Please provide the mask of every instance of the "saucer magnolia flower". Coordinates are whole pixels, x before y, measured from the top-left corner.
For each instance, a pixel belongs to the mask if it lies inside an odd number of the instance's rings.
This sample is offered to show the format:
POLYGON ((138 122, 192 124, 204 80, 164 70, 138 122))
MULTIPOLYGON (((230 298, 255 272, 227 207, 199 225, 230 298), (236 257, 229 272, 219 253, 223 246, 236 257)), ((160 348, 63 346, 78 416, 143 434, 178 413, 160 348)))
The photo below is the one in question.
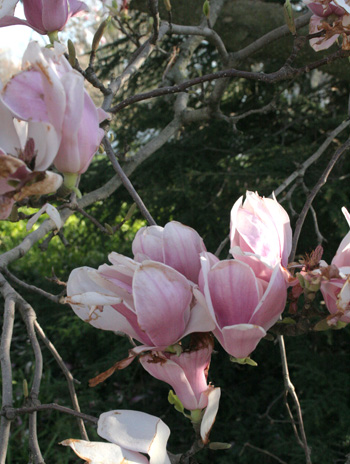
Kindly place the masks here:
POLYGON ((86 267, 75 269, 70 275, 67 285, 67 301, 79 317, 95 326, 106 330, 121 331, 133 337, 145 345, 149 349, 156 348, 163 349, 175 343, 188 334, 195 332, 206 332, 214 329, 214 324, 205 306, 200 305, 195 298, 193 288, 185 277, 174 269, 161 263, 153 261, 145 261, 140 264, 130 259, 116 253, 110 253, 109 258, 112 265, 101 265, 97 271, 86 267))
POLYGON ((246 358, 255 349, 259 341, 266 335, 266 331, 277 321, 285 306, 287 293, 284 275, 280 265, 276 265, 273 270, 253 256, 243 256, 239 259, 222 261, 214 260, 213 256, 207 253, 203 253, 201 258, 202 266, 202 277, 200 281, 200 287, 211 314, 215 321, 216 327, 213 333, 227 352, 237 358, 246 358))
POLYGON ((128 463, 133 464, 171 464, 166 449, 167 442, 170 434, 170 430, 166 424, 159 418, 142 412, 127 410, 114 410, 102 414, 99 419, 97 433, 103 438, 111 443, 99 442, 92 442, 76 439, 68 439, 62 442, 61 445, 70 446, 77 455, 91 464, 124 464, 128 463), (149 455, 148 459, 144 454, 149 455))
POLYGON ((198 283, 198 277, 200 269, 200 253, 206 251, 206 248, 201 237, 195 230, 176 221, 173 221, 166 224, 164 228, 157 226, 142 227, 136 234, 132 246, 134 258, 138 263, 148 259, 161 262, 177 270, 188 279, 195 283, 198 283))
POLYGON ((70 17, 77 15, 80 12, 88 9, 86 3, 76 0, 23 0, 23 4, 26 20, 20 19, 14 16, 14 9, 19 0, 2 0, 0 12, 0 27, 15 25, 25 25, 30 27, 40 34, 44 35, 53 32, 62 30, 70 17))
POLYGON ((246 196, 246 200, 242 203, 242 197, 237 200, 231 211, 231 229, 230 233, 231 249, 235 247, 240 247, 243 252, 255 254, 259 256, 262 260, 272 267, 281 262, 283 267, 287 267, 292 245, 292 232, 289 217, 287 213, 277 201, 276 199, 262 198, 256 193, 247 191, 246 196))
POLYGON ((90 97, 84 88, 84 79, 77 71, 73 70, 63 54, 65 48, 56 42, 54 49, 41 48, 37 42, 30 42, 23 58, 23 66, 25 70, 12 78, 3 90, 2 94, 4 102, 21 119, 51 124, 61 139, 54 163, 57 169, 69 177, 83 173, 87 170, 93 156, 96 152, 104 134, 103 130, 99 128, 99 123, 108 116, 103 110, 96 108, 90 97))
POLYGON ((61 176, 45 170, 51 165, 59 147, 60 139, 58 135, 51 124, 46 122, 22 121, 16 119, 15 115, 0 99, 0 117, 1 121, 0 134, 0 219, 6 219, 9 215, 15 201, 20 201, 30 196, 46 194, 57 191, 62 182, 61 176))
POLYGON ((209 344, 198 349, 182 352, 180 355, 153 351, 150 353, 140 357, 140 362, 144 368, 148 372, 154 377, 171 385, 182 404, 188 410, 204 409, 208 403, 208 394, 211 388, 207 384, 207 378, 213 346, 212 341, 209 344))
MULTIPOLYGON (((326 306, 331 314, 335 315, 335 321, 338 320, 348 323, 350 322, 350 230, 342 241, 333 259, 330 267, 332 272, 329 276, 329 278, 323 278, 321 281, 321 290, 326 306), (338 268, 338 271, 334 272, 334 268, 338 268)), ((350 215, 346 208, 342 207, 342 211, 350 227, 350 215)))

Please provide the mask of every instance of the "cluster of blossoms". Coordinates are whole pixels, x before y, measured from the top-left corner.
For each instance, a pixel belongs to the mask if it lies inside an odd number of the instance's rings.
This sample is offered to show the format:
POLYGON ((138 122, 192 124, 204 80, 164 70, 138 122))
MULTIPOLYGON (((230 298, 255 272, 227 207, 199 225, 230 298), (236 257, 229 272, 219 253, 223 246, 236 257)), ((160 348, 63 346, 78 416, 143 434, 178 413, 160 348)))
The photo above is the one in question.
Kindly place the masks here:
MULTIPOLYGON (((75 269, 70 275, 67 286, 67 300, 80 318, 97 328, 125 333, 140 343, 130 351, 128 359, 117 362, 111 369, 92 380, 91 385, 95 385, 109 376, 117 369, 126 368, 138 355, 141 365, 153 376, 169 384, 176 391, 169 396, 181 411, 188 410, 193 423, 200 423, 207 410, 210 401, 217 406, 221 390, 206 382, 213 346, 212 332, 226 351, 239 362, 246 360, 270 327, 276 322, 285 307, 289 274, 285 269, 290 251, 292 234, 288 215, 275 199, 266 199, 247 191, 247 197, 244 203, 239 199, 233 207, 231 217, 231 254, 235 258, 221 261, 207 250, 202 239, 195 230, 175 221, 168 223, 164 228, 157 226, 143 227, 137 233, 132 245, 134 260, 114 252, 109 255, 110 264, 103 264, 97 270, 86 267, 75 269), (191 341, 183 340, 188 334, 191 341)), ((209 440, 206 434, 202 439, 205 444, 209 440)))
POLYGON ((350 42, 349 38, 350 30, 350 0, 302 0, 309 8, 312 11, 313 15, 310 20, 309 29, 310 34, 324 32, 321 36, 311 39, 310 42, 315 51, 319 51, 329 48, 337 39, 340 35, 342 38, 342 47, 345 51, 350 49, 350 42))
MULTIPOLYGON (((0 112, 2 123, 0 130, 0 219, 6 219, 10 214, 14 203, 21 201, 28 197, 56 192, 62 182, 62 177, 58 174, 46 170, 53 164, 57 170, 64 174, 67 187, 74 187, 77 176, 86 171, 103 138, 104 132, 98 125, 109 116, 101 109, 97 109, 85 89, 83 76, 71 67, 64 55, 65 47, 55 40, 53 48, 42 48, 35 42, 31 42, 24 54, 22 64, 22 71, 14 76, 0 91, 0 112)), ((86 8, 85 4, 75 0, 53 1, 40 1, 23 2, 27 21, 20 20, 12 16, 17 1, 2 2, 0 13, 0 27, 13 24, 26 24, 43 34, 63 29, 69 17, 86 8)))

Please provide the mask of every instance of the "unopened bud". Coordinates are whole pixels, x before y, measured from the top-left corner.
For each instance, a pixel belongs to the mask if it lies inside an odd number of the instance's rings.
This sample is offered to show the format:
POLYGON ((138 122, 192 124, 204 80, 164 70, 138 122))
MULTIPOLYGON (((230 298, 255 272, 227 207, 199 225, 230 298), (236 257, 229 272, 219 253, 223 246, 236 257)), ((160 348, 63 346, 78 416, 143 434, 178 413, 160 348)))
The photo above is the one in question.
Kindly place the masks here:
POLYGON ((205 0, 204 4, 203 5, 203 12, 207 19, 209 19, 210 13, 210 5, 209 0, 205 0))
POLYGON ((69 62, 72 67, 74 67, 76 62, 76 52, 75 47, 72 41, 73 40, 68 39, 67 45, 68 49, 69 57, 69 62))
POLYGON ((164 0, 165 7, 167 11, 171 11, 172 8, 170 0, 164 0))
POLYGON ((93 52, 96 52, 98 48, 100 41, 104 33, 105 29, 109 23, 110 21, 110 17, 109 17, 101 23, 96 32, 93 39, 92 43, 92 47, 91 47, 93 52))
POLYGON ((25 398, 28 398, 29 394, 28 388, 28 384, 25 378, 23 381, 23 394, 25 398))
POLYGON ((209 449, 214 450, 223 450, 230 449, 232 445, 229 443, 216 442, 212 442, 210 443, 209 444, 209 449))
POLYGON ((295 25, 293 12, 291 2, 290 4, 290 0, 286 0, 284 4, 284 15, 286 23, 290 31, 293 35, 296 35, 296 29, 295 25))

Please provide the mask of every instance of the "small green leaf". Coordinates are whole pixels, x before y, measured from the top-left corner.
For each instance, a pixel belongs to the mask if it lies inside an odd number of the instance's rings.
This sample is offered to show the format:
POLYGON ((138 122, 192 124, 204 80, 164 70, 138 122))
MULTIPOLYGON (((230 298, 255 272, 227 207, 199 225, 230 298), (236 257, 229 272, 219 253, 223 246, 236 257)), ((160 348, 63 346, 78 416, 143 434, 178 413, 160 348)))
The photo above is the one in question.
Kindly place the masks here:
POLYGON ((317 322, 313 328, 314 331, 325 331, 330 329, 330 327, 327 322, 327 319, 320 320, 322 321, 317 322))
POLYGON ((209 449, 216 450, 224 450, 229 449, 233 446, 232 445, 228 443, 216 442, 213 442, 209 443, 209 449))
POLYGON ((296 321, 290 317, 287 317, 285 318, 278 322, 278 323, 287 324, 289 325, 296 324, 296 321))
POLYGON ((258 364, 253 360, 249 357, 243 358, 238 358, 231 356, 230 357, 230 361, 233 362, 243 365, 248 364, 248 365, 256 367, 258 364))
POLYGON ((129 220, 130 220, 137 208, 137 207, 136 203, 133 203, 129 209, 124 219, 125 222, 129 220))
POLYGON ((294 17, 291 2, 290 4, 290 0, 286 0, 286 1, 284 4, 284 14, 286 23, 290 31, 293 35, 296 35, 296 29, 294 21, 294 17))
POLYGON ((173 390, 170 390, 168 396, 168 400, 170 404, 174 405, 174 407, 177 411, 183 413, 184 415, 184 407, 183 405, 173 390))

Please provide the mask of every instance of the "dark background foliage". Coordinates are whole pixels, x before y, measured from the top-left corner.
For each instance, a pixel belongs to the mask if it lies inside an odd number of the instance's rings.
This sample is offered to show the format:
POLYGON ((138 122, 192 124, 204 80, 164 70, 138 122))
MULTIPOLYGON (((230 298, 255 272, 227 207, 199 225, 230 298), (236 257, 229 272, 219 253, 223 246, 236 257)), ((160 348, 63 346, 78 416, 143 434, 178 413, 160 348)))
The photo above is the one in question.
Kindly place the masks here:
MULTIPOLYGON (((214 251, 229 232, 229 217, 232 204, 249 189, 267 197, 291 173, 318 148, 327 136, 347 115, 348 84, 336 77, 314 72, 288 84, 284 83, 273 86, 241 80, 232 80, 220 107, 226 115, 237 115, 266 105, 275 98, 274 111, 244 118, 235 125, 219 120, 187 126, 144 163, 131 177, 134 185, 159 225, 164 225, 171 220, 177 220, 195 228, 203 237, 209 251, 214 251)), ((259 364, 255 367, 234 365, 217 343, 208 379, 222 390, 222 400, 211 440, 232 443, 232 449, 225 451, 202 450, 194 462, 228 464, 275 463, 276 459, 248 447, 244 448, 245 443, 267 450, 289 464, 299 464, 305 461, 303 451, 296 441, 283 400, 283 380, 277 343, 263 340, 251 357, 259 364)), ((35 295, 22 292, 37 311, 39 321, 80 384, 76 386, 82 411, 95 416, 112 409, 136 409, 160 416, 172 430, 168 449, 173 452, 185 451, 193 439, 190 423, 167 402, 168 387, 148 375, 136 362, 91 390, 86 382, 127 355, 129 341, 112 333, 96 330, 76 317, 68 306, 58 306, 35 295)), ((288 338, 286 342, 291 375, 299 396, 304 416, 305 427, 314 464, 345 463, 350 449, 349 368, 350 334, 346 328, 340 331, 329 331, 288 338)), ((35 247, 23 259, 11 265, 11 270, 23 280, 56 293, 62 289, 47 280, 53 270, 64 282, 73 268, 84 265, 95 267, 107 261, 108 253, 113 250, 131 256, 131 243, 136 232, 145 222, 138 212, 112 236, 103 235, 93 224, 78 215, 70 219, 64 231, 69 245, 65 247, 57 236, 52 240, 46 253, 35 247)), ((120 112, 111 127, 119 153, 134 153, 171 120, 173 97, 133 105, 120 112)), ((349 207, 349 154, 339 162, 314 203, 321 233, 326 237, 324 259, 329 263, 348 228, 340 210, 343 205, 349 207)), ((39 439, 47 463, 81 462, 71 451, 58 446, 61 440, 80 437, 75 419, 55 411, 39 413, 39 439)), ((23 379, 30 383, 34 360, 24 327, 18 317, 16 321, 12 352, 17 407, 23 403, 23 379)), ((63 375, 47 350, 43 348, 45 366, 41 394, 42 403, 56 402, 70 407, 68 389, 63 375)), ((87 210, 101 222, 114 225, 122 221, 133 202, 121 187, 108 200, 96 204, 87 210)), ((164 58, 161 52, 156 52, 129 85, 128 95, 158 86, 164 66, 164 58)), ((8 464, 27 462, 27 418, 23 416, 14 422, 8 464)), ((113 174, 105 155, 99 155, 82 179, 81 188, 83 192, 97 188, 113 174)), ((214 49, 204 41, 197 50, 190 69, 190 77, 216 70, 218 58, 214 49)), ((317 163, 308 170, 304 179, 308 189, 314 186, 334 151, 347 137, 342 133, 317 163)), ((123 55, 131 51, 129 42, 123 41, 101 51, 101 73, 106 73, 123 55)), ((19 242, 24 233, 24 224, 1 225, 0 247, 4 251, 19 242)), ((312 219, 308 215, 298 247, 299 256, 314 249, 318 243, 312 219)), ((191 93, 191 106, 198 109, 208 97, 213 84, 209 83, 191 93)), ((297 214, 305 202, 304 189, 300 186, 293 192, 292 205, 297 214)), ((178 40, 171 36, 162 46, 168 52, 178 40)), ((295 221, 289 201, 284 201, 283 205, 295 221)), ((90 438, 99 439, 93 427, 88 427, 90 438)), ((135 26, 142 25, 143 17, 137 14, 135 26)), ((227 246, 220 255, 223 260, 229 251, 227 246)), ((342 64, 348 70, 348 61, 342 64)))

